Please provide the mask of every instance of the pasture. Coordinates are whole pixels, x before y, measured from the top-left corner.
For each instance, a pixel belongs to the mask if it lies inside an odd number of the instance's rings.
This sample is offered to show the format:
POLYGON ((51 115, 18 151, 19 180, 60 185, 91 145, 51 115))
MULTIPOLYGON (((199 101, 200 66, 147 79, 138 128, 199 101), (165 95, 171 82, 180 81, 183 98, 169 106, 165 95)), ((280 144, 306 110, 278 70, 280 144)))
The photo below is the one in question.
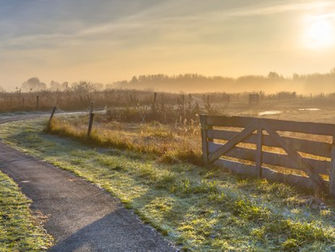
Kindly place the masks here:
POLYGON ((245 250, 275 250, 308 251, 319 248, 331 251, 331 247, 334 241, 334 213, 331 201, 324 204, 315 199, 306 192, 301 192, 289 186, 276 183, 270 183, 264 180, 241 179, 214 167, 209 169, 184 162, 173 164, 160 163, 153 156, 133 151, 99 147, 85 146, 82 142, 42 133, 46 124, 46 120, 33 120, 26 122, 14 122, 3 125, 0 135, 7 143, 16 148, 64 169, 69 170, 95 184, 121 199, 125 206, 133 209, 145 222, 149 223, 171 240, 186 250, 216 250, 220 249, 245 250))
MULTIPOLYGON (((335 240, 334 219, 334 199, 327 197, 319 199, 313 196, 313 191, 305 190, 285 184, 237 176, 222 168, 214 165, 204 166, 202 154, 201 131, 199 113, 235 115, 303 121, 335 122, 331 106, 309 97, 295 98, 285 104, 265 98, 258 104, 249 104, 248 95, 244 95, 244 100, 223 102, 210 95, 191 96, 176 94, 170 104, 159 101, 160 94, 149 93, 146 104, 139 102, 135 105, 101 106, 96 108, 96 103, 86 102, 87 109, 94 113, 92 129, 88 137, 89 112, 67 115, 56 113, 50 123, 44 118, 6 123, 1 126, 0 135, 4 142, 21 151, 73 173, 89 181, 120 199, 124 206, 132 210, 146 223, 151 225, 169 240, 185 251, 210 250, 225 250, 266 251, 270 250, 303 251, 319 250, 332 251, 335 240)), ((288 174, 302 174, 295 170, 289 170, 276 167, 280 172, 288 174)), ((251 147, 243 142, 241 147, 251 147)), ((272 148, 273 152, 281 152, 276 148, 272 148)))

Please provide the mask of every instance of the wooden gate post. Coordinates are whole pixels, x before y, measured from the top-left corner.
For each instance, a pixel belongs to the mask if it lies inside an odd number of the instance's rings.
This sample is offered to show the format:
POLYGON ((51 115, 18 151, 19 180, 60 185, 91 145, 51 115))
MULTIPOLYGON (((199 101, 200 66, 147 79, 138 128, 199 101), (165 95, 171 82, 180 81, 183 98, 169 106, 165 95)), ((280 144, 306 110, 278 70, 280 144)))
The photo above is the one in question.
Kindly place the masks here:
POLYGON ((256 166, 259 179, 260 178, 262 177, 262 162, 263 156, 262 158, 263 152, 262 153, 263 138, 262 119, 258 119, 257 134, 257 144, 256 159, 256 166))
POLYGON ((39 107, 39 97, 37 94, 36 99, 36 108, 38 111, 39 107))
POLYGON ((206 115, 200 115, 201 130, 202 142, 202 155, 204 164, 207 165, 209 163, 208 154, 208 145, 207 128, 207 119, 206 115))
POLYGON ((333 139, 331 154, 331 164, 329 176, 329 192, 331 196, 335 197, 335 136, 334 134, 333 139))

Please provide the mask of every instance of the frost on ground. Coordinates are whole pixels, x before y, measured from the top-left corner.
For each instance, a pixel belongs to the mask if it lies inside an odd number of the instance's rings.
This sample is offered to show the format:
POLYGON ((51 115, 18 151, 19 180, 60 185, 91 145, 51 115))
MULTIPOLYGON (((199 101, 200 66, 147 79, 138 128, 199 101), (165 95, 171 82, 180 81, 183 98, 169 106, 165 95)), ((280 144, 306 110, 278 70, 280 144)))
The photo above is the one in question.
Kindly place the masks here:
POLYGON ((239 178, 224 172, 214 167, 210 169, 185 163, 166 164, 159 162, 150 155, 136 152, 109 148, 97 148, 84 145, 80 142, 43 133, 45 125, 45 120, 40 119, 30 121, 9 123, 1 126, 0 137, 16 148, 49 162, 63 169, 69 170, 82 177, 96 184, 121 199, 125 206, 133 209, 144 221, 149 223, 175 243, 181 245, 184 249, 197 250, 218 250, 267 251, 271 250, 300 251, 331 251, 335 249, 335 219, 334 208, 331 202, 326 202, 326 205, 313 203, 313 198, 286 185, 268 182, 264 180, 248 180, 239 178))
POLYGON ((46 233, 42 226, 43 219, 42 216, 38 216, 32 214, 29 208, 31 201, 24 196, 20 191, 20 190, 13 180, 0 171, 0 251, 40 251, 45 250, 52 245, 52 237, 46 233))

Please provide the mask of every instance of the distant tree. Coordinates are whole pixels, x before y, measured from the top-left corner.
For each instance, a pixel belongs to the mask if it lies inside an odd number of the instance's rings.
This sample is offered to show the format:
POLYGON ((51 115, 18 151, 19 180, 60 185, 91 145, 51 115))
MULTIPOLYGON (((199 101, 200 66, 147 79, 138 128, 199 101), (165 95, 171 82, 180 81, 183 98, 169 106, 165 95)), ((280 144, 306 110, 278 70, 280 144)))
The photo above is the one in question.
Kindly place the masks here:
POLYGON ((72 84, 71 89, 75 92, 81 103, 86 105, 90 105, 92 101, 92 93, 95 89, 93 84, 89 82, 84 81, 80 81, 82 82, 72 84))
POLYGON ((54 91, 59 90, 61 90, 61 84, 58 82, 52 80, 49 85, 50 90, 54 91))
MULTIPOLYGON (((247 75, 236 78, 230 78, 217 76, 209 77, 197 74, 182 74, 169 76, 163 74, 134 76, 128 81, 121 81, 113 83, 115 88, 137 89, 173 92, 223 92, 234 92, 257 91, 273 92, 286 91, 291 91, 296 90, 303 93, 306 89, 309 92, 319 92, 321 84, 324 92, 335 92, 334 82, 335 84, 335 68, 326 74, 314 73, 316 74, 295 74, 290 78, 286 78, 276 72, 269 72, 268 75, 247 75)), ((287 94, 282 94, 282 96, 287 97, 287 94)))
POLYGON ((282 78, 278 73, 274 72, 270 72, 268 75, 268 79, 273 80, 275 80, 282 79, 282 78))
POLYGON ((61 85, 61 90, 65 90, 69 88, 69 83, 67 82, 63 82, 61 85))
POLYGON ((136 76, 133 76, 132 81, 131 79, 131 83, 136 83, 138 81, 136 76))
POLYGON ((0 85, 0 93, 6 92, 5 91, 0 85))
POLYGON ((295 74, 294 72, 293 77, 294 82, 295 80, 299 80, 300 79, 300 75, 296 73, 295 74))
POLYGON ((93 86, 94 89, 98 91, 102 91, 104 88, 104 84, 100 83, 94 83, 93 86))
POLYGON ((45 83, 41 82, 40 81, 37 77, 33 77, 29 79, 22 84, 22 90, 27 92, 28 91, 39 91, 44 90, 48 87, 47 86, 45 83))
POLYGON ((52 91, 63 91, 69 88, 69 83, 67 82, 60 83, 52 80, 49 85, 49 89, 52 91))
POLYGON ((72 83, 72 87, 71 87, 75 92, 82 93, 89 93, 95 90, 94 86, 95 85, 89 82, 83 81, 82 81, 78 83, 72 83))
MULTIPOLYGON (((111 83, 106 84, 105 87, 106 90, 114 89, 116 86, 122 86, 122 81, 118 81, 120 82, 117 82, 117 84, 115 83, 111 84, 111 83)), ((126 83, 127 85, 127 81, 123 81, 126 83)))
POLYGON ((266 81, 266 78, 263 76, 249 75, 245 75, 247 76, 242 76, 236 79, 237 83, 258 83, 266 81))

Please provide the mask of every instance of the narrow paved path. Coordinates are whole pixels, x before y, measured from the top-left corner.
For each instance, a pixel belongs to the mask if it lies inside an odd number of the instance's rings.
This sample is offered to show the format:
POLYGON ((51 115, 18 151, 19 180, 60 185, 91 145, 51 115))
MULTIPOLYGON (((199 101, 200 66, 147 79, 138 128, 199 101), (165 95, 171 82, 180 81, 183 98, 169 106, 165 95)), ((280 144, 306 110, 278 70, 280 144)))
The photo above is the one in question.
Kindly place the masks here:
POLYGON ((0 170, 4 172, 14 179, 22 189, 23 193, 29 197, 33 201, 31 209, 40 211, 48 217, 45 227, 48 232, 55 238, 55 246, 49 250, 52 251, 172 251, 176 250, 152 228, 144 224, 130 211, 122 207, 119 201, 106 192, 68 172, 36 159, 17 151, 0 142, 0 170))

